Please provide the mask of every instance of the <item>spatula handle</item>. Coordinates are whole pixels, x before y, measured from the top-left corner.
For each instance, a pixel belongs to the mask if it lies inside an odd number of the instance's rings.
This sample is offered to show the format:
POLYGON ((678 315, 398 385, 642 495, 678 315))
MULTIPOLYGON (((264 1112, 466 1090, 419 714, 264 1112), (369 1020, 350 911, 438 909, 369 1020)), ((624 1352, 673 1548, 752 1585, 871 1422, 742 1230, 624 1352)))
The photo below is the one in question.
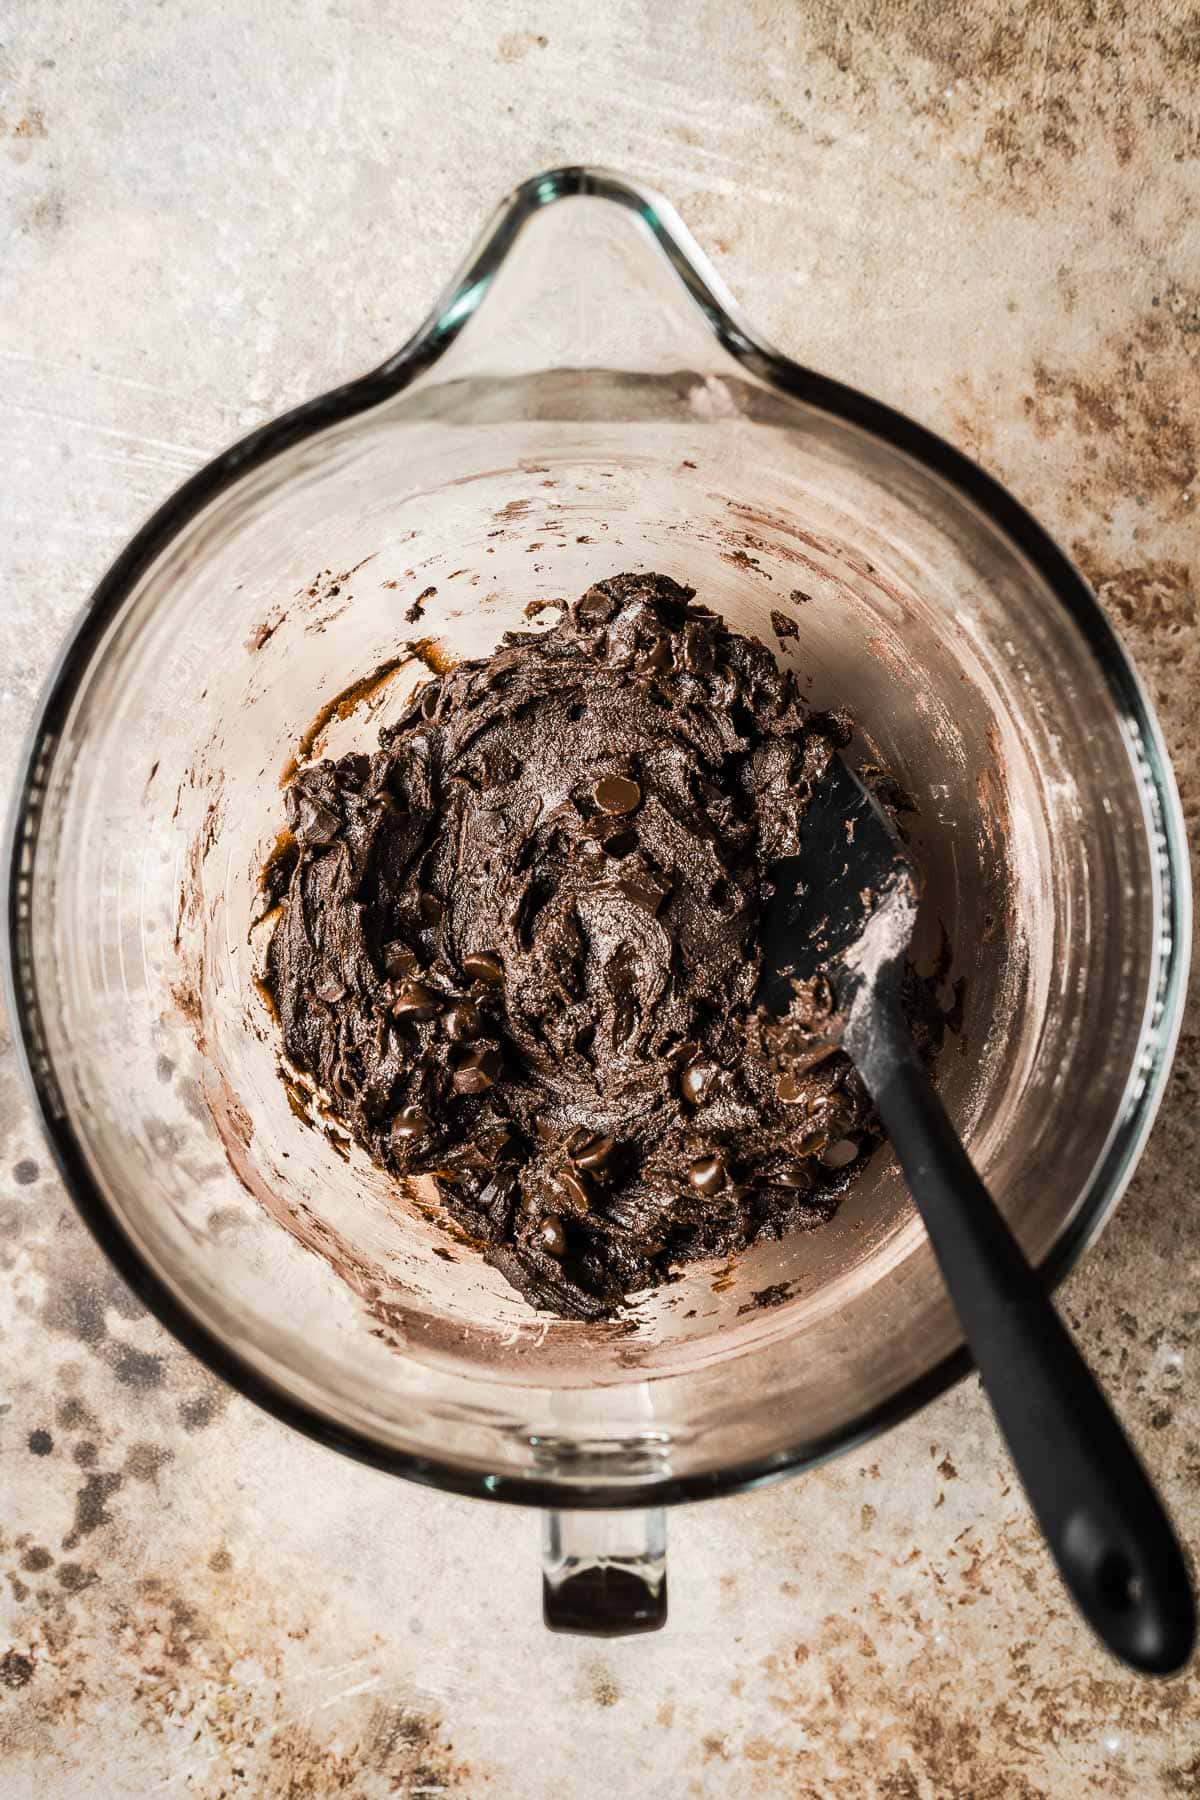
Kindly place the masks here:
POLYGON ((1141 1671, 1164 1674, 1180 1669, 1192 1653, 1196 1628, 1195 1605, 1187 1566, 1169 1518, 1120 1424, 963 1149, 906 1031, 899 1027, 879 1035, 859 1065, 908 1181, 1017 1472, 1065 1583, 1092 1629, 1114 1654, 1141 1671))

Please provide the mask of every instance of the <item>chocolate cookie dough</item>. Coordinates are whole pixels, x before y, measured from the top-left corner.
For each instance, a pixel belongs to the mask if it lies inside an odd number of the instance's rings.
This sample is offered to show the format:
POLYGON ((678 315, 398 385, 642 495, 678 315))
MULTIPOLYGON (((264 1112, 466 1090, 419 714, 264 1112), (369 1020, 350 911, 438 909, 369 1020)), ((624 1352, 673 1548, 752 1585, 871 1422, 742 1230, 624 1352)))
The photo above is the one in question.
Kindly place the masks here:
POLYGON ((283 900, 265 968, 290 1063, 320 1087, 332 1109, 376 1161, 398 1175, 433 1174, 448 1212, 479 1241, 485 1255, 532 1304, 571 1318, 597 1318, 691 1259, 728 1256, 757 1240, 821 1224, 881 1133, 856 1072, 814 1025, 810 1052, 779 1067, 750 1025, 759 966, 758 927, 771 862, 797 852, 807 795, 850 728, 844 715, 813 715, 765 646, 733 632, 666 576, 625 574, 594 585, 545 633, 512 633, 488 660, 466 663, 421 688, 376 751, 302 767, 285 797, 294 850, 272 870, 283 900))

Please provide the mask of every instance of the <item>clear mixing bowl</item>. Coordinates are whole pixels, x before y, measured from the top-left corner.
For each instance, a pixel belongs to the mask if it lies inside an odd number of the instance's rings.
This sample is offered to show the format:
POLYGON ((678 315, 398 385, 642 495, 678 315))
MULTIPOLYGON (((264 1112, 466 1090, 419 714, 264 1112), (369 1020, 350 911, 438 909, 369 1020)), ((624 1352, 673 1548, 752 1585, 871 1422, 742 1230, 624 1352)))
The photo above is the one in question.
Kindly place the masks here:
POLYGON ((34 1088, 67 1186, 115 1265, 170 1329, 227 1380, 292 1424, 378 1466, 449 1489, 558 1509, 546 1533, 550 1621, 611 1630, 658 1621, 665 1601, 661 1504, 740 1488, 847 1448, 922 1404, 966 1368, 958 1327, 893 1159, 879 1152, 830 1225, 717 1266, 692 1266, 616 1323, 580 1324, 535 1313, 447 1227, 430 1192, 397 1187, 279 1080, 277 1035, 261 991, 260 873, 284 823, 280 781, 299 759, 366 745, 432 666, 485 653, 539 601, 553 602, 626 568, 667 572, 803 670, 814 704, 849 703, 860 724, 851 760, 885 763, 917 802, 912 839, 927 878, 922 955, 932 959, 944 927, 965 983, 962 1032, 941 1059, 941 1089, 971 1154, 1030 1257, 1056 1280, 1099 1228, 1127 1182, 1156 1110, 1178 1025, 1189 932, 1189 891, 1178 800, 1151 707, 1089 592, 1069 562, 1011 497, 945 443, 877 403, 781 358, 757 339, 671 209, 652 193, 599 171, 559 170, 516 191, 415 338, 380 369, 256 432, 193 478, 146 525, 103 581, 48 685, 14 813, 9 920, 12 998, 34 1088), (776 638, 773 610, 800 634, 776 638))

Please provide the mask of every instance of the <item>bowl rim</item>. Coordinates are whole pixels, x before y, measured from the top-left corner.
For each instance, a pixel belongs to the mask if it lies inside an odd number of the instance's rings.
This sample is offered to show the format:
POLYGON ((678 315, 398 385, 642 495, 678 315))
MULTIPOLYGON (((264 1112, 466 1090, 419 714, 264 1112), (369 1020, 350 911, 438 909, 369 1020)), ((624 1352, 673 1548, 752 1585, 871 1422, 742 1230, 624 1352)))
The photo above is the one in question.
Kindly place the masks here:
POLYGON ((547 1506, 600 1508, 684 1502, 749 1489, 817 1465, 901 1422, 970 1372, 967 1349, 959 1348, 892 1395, 822 1436, 712 1471, 579 1486, 536 1475, 500 1474, 398 1450, 300 1400, 238 1355, 171 1292, 110 1208, 65 1112, 46 1045, 30 948, 27 892, 51 762, 66 718, 95 652, 135 584, 183 527, 240 477, 321 430, 374 408, 407 388, 439 359, 479 307, 520 231, 543 207, 581 195, 603 199, 634 214, 648 230, 725 352, 761 382, 857 428, 926 467, 985 515, 1026 558, 1077 626, 1101 673, 1128 738, 1159 870, 1158 979, 1145 1004, 1139 1053, 1129 1071, 1119 1119, 1081 1205, 1038 1269, 1048 1288, 1064 1277, 1107 1222, 1133 1172, 1161 1102, 1182 1020, 1190 949, 1191 887, 1183 817, 1171 765, 1153 707, 1121 643, 1079 571, 1032 515, 994 478, 935 433, 879 401, 783 356, 758 336, 672 206, 654 190, 601 167, 556 168, 524 181, 504 200, 422 324, 398 351, 369 373, 309 400, 229 446, 190 478, 151 515, 108 569, 58 653, 28 732, 8 824, 4 986, 23 1072, 64 1185, 97 1243, 136 1295, 180 1343, 235 1389, 283 1422, 359 1461, 432 1487, 480 1498, 547 1506))

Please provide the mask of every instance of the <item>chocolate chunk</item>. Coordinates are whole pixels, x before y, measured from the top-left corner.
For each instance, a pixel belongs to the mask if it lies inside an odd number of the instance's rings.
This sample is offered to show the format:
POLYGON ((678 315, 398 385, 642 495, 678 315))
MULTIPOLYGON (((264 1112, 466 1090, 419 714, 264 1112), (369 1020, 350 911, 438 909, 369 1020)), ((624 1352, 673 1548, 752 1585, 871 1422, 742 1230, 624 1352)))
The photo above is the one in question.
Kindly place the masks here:
POLYGON ((489 1234, 494 1233, 502 1239, 512 1234, 516 1218, 519 1189, 516 1174, 510 1167, 496 1170, 478 1195, 477 1210, 486 1217, 489 1234))
POLYGON ((303 848, 327 846, 335 841, 342 829, 342 821, 338 811, 305 793, 301 793, 291 823, 296 842, 303 848))
POLYGON ((385 945, 382 954, 384 972, 390 978, 396 980, 405 980, 411 978, 416 972, 419 966, 419 959, 402 941, 396 940, 385 945))
POLYGON ((641 804, 642 792, 638 783, 633 779, 618 775, 608 775, 597 781, 593 790, 594 801, 601 811, 610 815, 625 815, 634 811, 641 804))
POLYGON ((722 1191, 728 1184, 728 1174, 723 1160, 718 1155, 706 1155, 693 1160, 688 1167, 688 1180, 697 1191, 706 1196, 714 1195, 722 1191))
POLYGON ((673 667, 674 659, 670 639, 660 637, 654 641, 644 653, 638 665, 641 673, 657 676, 664 673, 673 667))
POLYGON ((422 919, 426 925, 435 926, 441 922, 445 912, 445 903, 436 895, 428 891, 422 891, 419 900, 419 909, 422 919))
POLYGON ((400 988, 392 1002, 391 1011, 395 1018, 416 1022, 429 1020, 436 1016, 439 1008, 438 998, 419 982, 406 982, 400 988))
POLYGON ((499 1077, 502 1067, 502 1059, 498 1050, 492 1045, 486 1045, 468 1053, 455 1069, 453 1075, 453 1084, 457 1092, 466 1095, 479 1095, 491 1088, 499 1077))
POLYGON ((488 951, 470 953, 463 957, 461 965, 463 972, 469 980, 492 985, 501 985, 504 980, 504 971, 502 962, 495 953, 488 951))
POLYGON ((580 625, 590 629, 606 623, 613 617, 618 604, 606 589, 609 584, 602 585, 598 584, 585 592, 576 604, 575 615, 580 625))
POLYGON ((482 1029, 482 1016, 477 1006, 469 1000, 463 1000, 456 1003, 447 1011, 442 1020, 443 1028, 452 1041, 463 1043, 472 1041, 478 1037, 482 1029))
POLYGON ((682 660, 685 668, 692 674, 704 674, 711 668, 713 658, 711 633, 704 630, 700 620, 686 624, 684 631, 682 660))
POLYGON ((623 874, 618 883, 619 890, 630 900, 652 916, 656 917, 671 891, 670 886, 644 870, 636 870, 628 874, 623 874))
POLYGON ((621 817, 599 814, 586 821, 582 828, 584 842, 591 840, 606 849, 610 841, 627 834, 631 835, 627 821, 621 817))

